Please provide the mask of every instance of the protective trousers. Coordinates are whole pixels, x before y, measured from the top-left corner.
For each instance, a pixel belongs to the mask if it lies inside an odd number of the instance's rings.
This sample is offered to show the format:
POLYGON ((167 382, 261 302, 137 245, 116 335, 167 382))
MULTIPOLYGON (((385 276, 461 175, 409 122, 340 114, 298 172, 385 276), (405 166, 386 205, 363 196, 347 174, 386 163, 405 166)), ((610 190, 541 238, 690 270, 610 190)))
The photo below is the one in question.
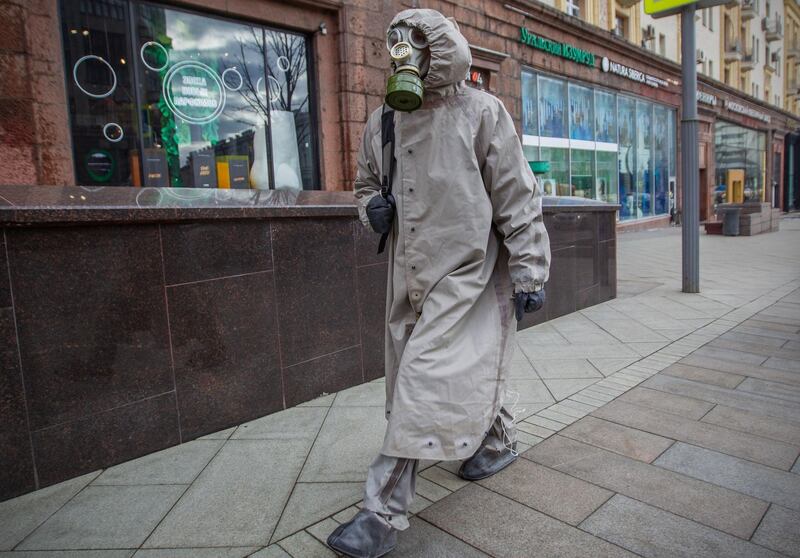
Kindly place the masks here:
MULTIPOLYGON (((416 479, 419 461, 415 459, 396 458, 380 454, 369 467, 365 491, 364 508, 376 513, 394 528, 401 531, 408 528, 408 511, 415 495, 416 479)), ((516 442, 516 431, 511 414, 504 408, 502 408, 483 441, 482 446, 489 447, 499 452, 516 442)))

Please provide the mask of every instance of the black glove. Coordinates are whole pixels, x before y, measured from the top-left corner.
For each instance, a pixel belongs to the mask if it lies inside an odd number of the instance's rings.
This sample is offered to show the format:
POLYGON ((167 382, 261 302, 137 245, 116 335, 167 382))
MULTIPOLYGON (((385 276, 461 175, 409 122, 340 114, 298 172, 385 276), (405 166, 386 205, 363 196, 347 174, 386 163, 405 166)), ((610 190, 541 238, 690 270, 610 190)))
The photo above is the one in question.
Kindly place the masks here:
POLYGON ((523 313, 529 313, 537 311, 542 308, 546 298, 544 289, 534 292, 520 292, 514 294, 514 302, 516 317, 517 321, 521 321, 523 317, 523 313))
POLYGON ((376 233, 385 234, 391 231, 393 221, 395 212, 395 201, 392 194, 388 193, 385 198, 382 194, 373 196, 369 201, 366 208, 366 213, 371 226, 376 233))

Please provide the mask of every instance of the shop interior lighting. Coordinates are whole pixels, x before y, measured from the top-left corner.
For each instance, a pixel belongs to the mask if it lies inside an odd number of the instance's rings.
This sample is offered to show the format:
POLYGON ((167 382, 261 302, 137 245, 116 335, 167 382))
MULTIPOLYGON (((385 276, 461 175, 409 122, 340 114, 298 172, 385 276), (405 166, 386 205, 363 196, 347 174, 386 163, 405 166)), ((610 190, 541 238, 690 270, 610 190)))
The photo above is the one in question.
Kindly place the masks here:
POLYGON ((319 33, 324 36, 328 34, 327 26, 325 22, 321 22, 319 25, 318 30, 319 28, 319 33))
POLYGON ((70 31, 71 35, 72 33, 73 35, 78 33, 77 29, 71 29, 70 31))
POLYGON ((84 36, 88 36, 89 34, 89 30, 84 29, 82 32, 83 37, 84 36))

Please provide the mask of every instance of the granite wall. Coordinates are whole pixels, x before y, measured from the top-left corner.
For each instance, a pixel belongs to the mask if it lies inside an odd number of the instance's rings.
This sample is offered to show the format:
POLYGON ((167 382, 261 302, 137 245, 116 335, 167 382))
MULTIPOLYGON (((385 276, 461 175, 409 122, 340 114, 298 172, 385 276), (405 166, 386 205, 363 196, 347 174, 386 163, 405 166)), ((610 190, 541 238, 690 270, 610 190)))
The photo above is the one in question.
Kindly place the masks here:
MULTIPOLYGON (((0 484, 0 500, 199 437, 383 375, 383 322, 387 261, 375 254, 377 238, 350 215, 329 216, 94 224, 7 224, 0 237, 0 484)), ((546 310, 526 317, 521 328, 615 297, 616 281, 614 211, 546 208, 546 224, 551 236, 553 259, 546 310)))

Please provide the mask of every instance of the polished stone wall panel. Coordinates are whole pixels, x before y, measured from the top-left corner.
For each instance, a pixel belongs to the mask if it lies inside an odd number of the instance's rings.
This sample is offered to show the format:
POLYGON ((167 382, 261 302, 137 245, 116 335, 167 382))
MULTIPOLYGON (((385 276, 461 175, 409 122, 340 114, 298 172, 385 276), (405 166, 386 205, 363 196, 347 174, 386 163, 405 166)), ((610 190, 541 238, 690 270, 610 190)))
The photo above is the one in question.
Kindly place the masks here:
POLYGON ((169 314, 182 437, 186 440, 280 410, 283 406, 273 272, 258 273, 172 287, 168 287, 169 314))
POLYGON ((246 221, 200 222, 183 224, 161 225, 161 233, 164 256, 165 278, 167 285, 191 282, 262 271, 272 270, 272 259, 269 221, 246 221))
POLYGON ((0 501, 35 489, 35 479, 32 452, 26 414, 24 392, 17 350, 16 337, 12 308, 0 308, 0 501))
POLYGON ((175 395, 173 391, 74 421, 32 432, 34 450, 40 486, 45 486, 175 445, 180 442, 175 395))
POLYGON ((113 228, 97 227, 77 227, 65 229, 16 229, 6 232, 18 333, 31 427, 37 429, 69 421, 168 391, 174 388, 170 364, 158 226, 122 226, 113 228))
POLYGON ((0 308, 12 307, 11 293, 9 279, 8 265, 7 261, 4 230, 0 230, 0 308))
POLYGON ((364 381, 361 366, 361 354, 360 347, 355 346, 285 368, 283 372, 287 408, 296 405, 328 393, 333 393, 352 386, 360 384, 364 381))
POLYGON ((358 320, 355 281, 355 252, 353 219, 329 219, 313 220, 284 219, 274 221, 272 227, 273 250, 275 261, 279 325, 281 334, 281 350, 283 366, 287 367, 358 344, 358 320))
POLYGON ((387 274, 388 264, 378 264, 358 267, 358 281, 359 307, 361 334, 361 345, 363 353, 364 380, 369 381, 383 376, 385 365, 384 357, 385 341, 385 302, 387 283, 387 274))
MULTIPOLYGON (((11 283, 0 277, 0 329, 0 357, 5 376, 0 377, 0 500, 5 498, 201 436, 383 375, 387 252, 376 254, 378 237, 360 223, 341 197, 331 209, 320 205, 315 193, 280 217, 272 214, 281 209, 259 198, 253 214, 236 216, 237 207, 155 208, 151 214, 132 208, 106 214, 107 201, 97 199, 91 216, 112 219, 104 225, 55 227, 34 221, 41 216, 32 208, 16 214, 31 227, 7 229, 11 283), (18 365, 15 314, 22 339, 22 371, 18 365), (176 216, 159 225, 150 224, 165 211, 176 216), (24 409, 32 409, 30 428, 24 409)), ((553 258, 545 310, 524 316, 520 330, 610 298, 616 295, 616 247, 613 212, 580 207, 568 200, 546 209, 545 220, 551 240, 553 258)), ((81 209, 51 209, 45 217, 59 220, 60 210, 72 221, 81 209)), ((0 249, 0 272, 5 265, 5 250, 0 249)))

